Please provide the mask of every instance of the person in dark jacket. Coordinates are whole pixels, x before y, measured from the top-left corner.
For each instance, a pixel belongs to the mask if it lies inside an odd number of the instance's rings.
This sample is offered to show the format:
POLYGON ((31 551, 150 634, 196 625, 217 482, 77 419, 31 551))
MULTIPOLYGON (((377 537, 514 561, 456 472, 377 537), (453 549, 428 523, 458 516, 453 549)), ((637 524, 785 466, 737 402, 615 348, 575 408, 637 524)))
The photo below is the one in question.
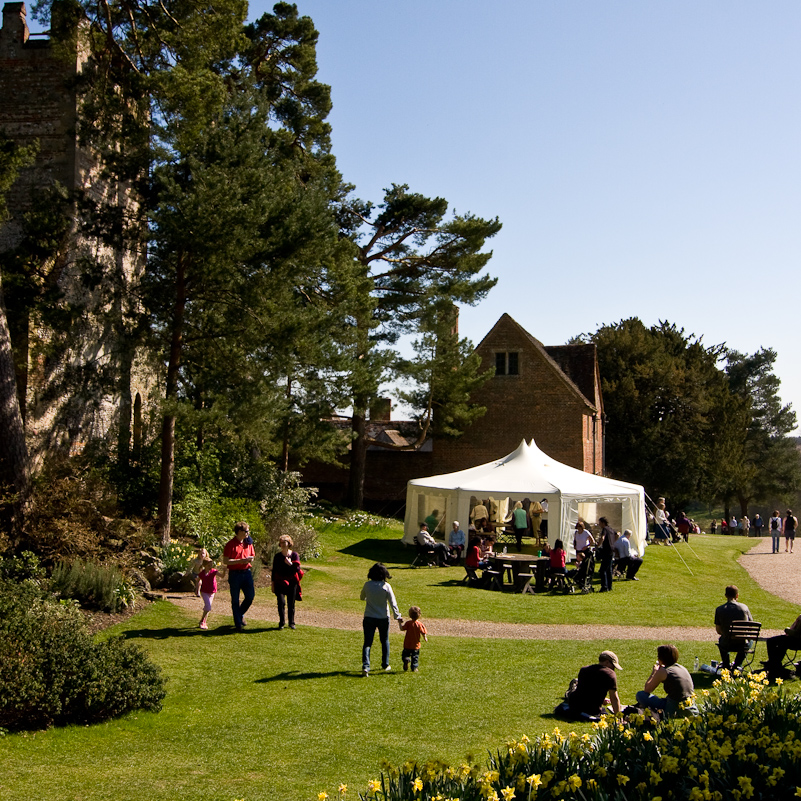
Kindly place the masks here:
POLYGON ((295 607, 302 574, 299 555, 292 550, 293 542, 289 535, 284 535, 279 538, 280 551, 273 558, 271 581, 271 589, 276 596, 279 619, 279 630, 284 629, 288 618, 289 629, 295 629, 295 607))

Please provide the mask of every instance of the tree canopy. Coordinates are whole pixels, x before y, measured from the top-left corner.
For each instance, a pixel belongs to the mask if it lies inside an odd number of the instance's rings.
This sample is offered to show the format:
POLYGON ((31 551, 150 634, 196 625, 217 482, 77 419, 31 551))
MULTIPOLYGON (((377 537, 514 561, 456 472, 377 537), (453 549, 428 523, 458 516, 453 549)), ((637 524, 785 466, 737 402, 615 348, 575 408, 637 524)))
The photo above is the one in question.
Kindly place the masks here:
POLYGON ((749 357, 721 346, 706 346, 700 339, 665 321, 648 328, 637 318, 630 318, 580 337, 596 343, 606 416, 606 467, 611 476, 643 484, 652 496, 663 495, 679 505, 694 499, 739 500, 744 515, 750 502, 765 501, 797 490, 801 468, 795 446, 787 435, 795 426, 795 413, 778 400, 779 381, 772 371, 776 353, 764 349, 749 357))

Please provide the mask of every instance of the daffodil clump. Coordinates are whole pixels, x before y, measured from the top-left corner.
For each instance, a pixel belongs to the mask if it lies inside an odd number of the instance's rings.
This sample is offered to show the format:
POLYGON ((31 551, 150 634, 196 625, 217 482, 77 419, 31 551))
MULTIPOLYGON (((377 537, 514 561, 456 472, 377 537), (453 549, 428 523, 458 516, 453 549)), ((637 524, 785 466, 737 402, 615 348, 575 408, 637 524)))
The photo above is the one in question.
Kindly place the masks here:
MULTIPOLYGON (((358 791, 359 801, 528 801, 550 799, 613 799, 715 801, 750 799, 788 799, 801 797, 801 697, 787 693, 781 685, 771 687, 763 674, 733 676, 726 672, 697 699, 700 715, 675 718, 659 725, 641 715, 602 718, 591 734, 563 733, 558 728, 531 741, 527 736, 511 742, 490 757, 485 769, 468 761, 454 766, 437 760, 421 764, 412 761, 398 767, 383 763, 380 777, 369 781, 365 791, 358 791)), ((343 784, 336 795, 344 800, 343 784)))

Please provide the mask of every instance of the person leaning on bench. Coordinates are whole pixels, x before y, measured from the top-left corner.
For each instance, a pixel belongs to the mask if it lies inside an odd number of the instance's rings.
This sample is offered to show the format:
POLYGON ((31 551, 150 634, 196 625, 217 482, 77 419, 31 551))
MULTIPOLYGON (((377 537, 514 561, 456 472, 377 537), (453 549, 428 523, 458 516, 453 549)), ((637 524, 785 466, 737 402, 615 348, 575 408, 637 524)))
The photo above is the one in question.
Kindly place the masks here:
POLYGON ((748 647, 747 642, 739 639, 729 640, 728 635, 729 624, 735 621, 754 621, 749 609, 745 604, 738 602, 739 590, 735 585, 728 585, 725 590, 726 603, 716 608, 714 621, 716 630, 720 637, 718 646, 722 661, 722 667, 728 670, 732 668, 730 661, 730 652, 735 652, 734 670, 740 668, 745 658, 748 647))

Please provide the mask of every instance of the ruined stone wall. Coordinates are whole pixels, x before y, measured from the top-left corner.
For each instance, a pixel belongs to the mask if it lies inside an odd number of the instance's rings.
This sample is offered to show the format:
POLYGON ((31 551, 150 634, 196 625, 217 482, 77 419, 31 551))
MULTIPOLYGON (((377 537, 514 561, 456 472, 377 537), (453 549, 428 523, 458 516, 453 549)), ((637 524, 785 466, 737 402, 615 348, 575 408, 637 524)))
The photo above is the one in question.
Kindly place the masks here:
MULTIPOLYGON (((30 452, 36 466, 46 453, 59 449, 76 454, 94 438, 132 438, 134 426, 132 416, 137 394, 147 409, 153 386, 153 372, 129 336, 134 309, 130 289, 138 282, 144 267, 144 253, 133 249, 114 250, 96 239, 81 234, 75 203, 72 204, 72 226, 53 259, 37 266, 43 285, 52 282, 61 292, 60 304, 74 311, 67 326, 51 327, 39 315, 11 307, 8 311, 17 368, 17 380, 30 452), (91 285, 81 279, 88 263, 102 273, 102 280, 91 285)), ((78 144, 76 129, 78 102, 74 81, 86 59, 80 31, 72 48, 56 46, 46 37, 30 36, 24 2, 5 3, 0 41, 0 130, 22 144, 39 143, 35 165, 22 171, 7 200, 12 217, 0 230, 0 252, 17 246, 21 237, 23 215, 30 211, 45 190, 57 183, 73 197, 83 192, 97 200, 109 199, 135 213, 137 201, 126 188, 100 179, 97 160, 78 144)))

